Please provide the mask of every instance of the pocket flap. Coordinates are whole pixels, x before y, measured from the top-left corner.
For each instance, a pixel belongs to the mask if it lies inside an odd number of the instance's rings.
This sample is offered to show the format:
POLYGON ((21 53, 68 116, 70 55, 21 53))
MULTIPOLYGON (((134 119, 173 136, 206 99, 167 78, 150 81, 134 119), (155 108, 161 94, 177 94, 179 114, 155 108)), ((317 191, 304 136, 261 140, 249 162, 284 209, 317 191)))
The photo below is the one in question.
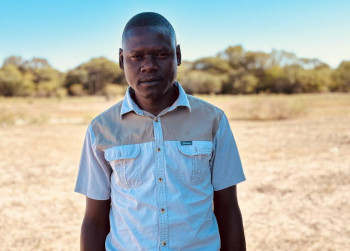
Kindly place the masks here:
POLYGON ((178 141, 178 148, 183 154, 188 155, 194 155, 211 154, 212 150, 212 142, 210 141, 194 141, 190 142, 193 144, 184 144, 186 145, 181 144, 181 140, 179 143, 178 141))
POLYGON ((104 152, 105 158, 108 162, 109 161, 121 159, 131 159, 135 158, 139 155, 140 151, 140 146, 138 145, 122 145, 120 146, 116 146, 105 150, 105 154, 104 152))

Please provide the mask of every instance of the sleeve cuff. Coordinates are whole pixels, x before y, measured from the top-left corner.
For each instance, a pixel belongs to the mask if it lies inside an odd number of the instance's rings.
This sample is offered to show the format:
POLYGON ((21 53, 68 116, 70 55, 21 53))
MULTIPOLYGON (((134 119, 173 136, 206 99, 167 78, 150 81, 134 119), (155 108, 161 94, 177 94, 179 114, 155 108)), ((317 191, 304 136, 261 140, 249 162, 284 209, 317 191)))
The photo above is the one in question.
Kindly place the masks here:
POLYGON ((217 191, 222 190, 231 186, 237 185, 237 184, 242 182, 246 180, 246 177, 243 175, 240 176, 232 180, 230 180, 226 182, 224 182, 219 185, 214 187, 214 191, 217 191))

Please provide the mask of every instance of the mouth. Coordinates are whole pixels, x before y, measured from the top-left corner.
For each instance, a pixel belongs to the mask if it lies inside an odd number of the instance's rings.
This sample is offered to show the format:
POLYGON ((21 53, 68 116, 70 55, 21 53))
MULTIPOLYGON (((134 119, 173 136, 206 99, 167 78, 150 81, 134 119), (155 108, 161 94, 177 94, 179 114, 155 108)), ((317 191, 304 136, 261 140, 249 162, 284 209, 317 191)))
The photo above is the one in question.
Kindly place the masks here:
POLYGON ((158 77, 147 77, 140 79, 138 82, 141 84, 152 84, 157 82, 162 81, 162 78, 158 77))

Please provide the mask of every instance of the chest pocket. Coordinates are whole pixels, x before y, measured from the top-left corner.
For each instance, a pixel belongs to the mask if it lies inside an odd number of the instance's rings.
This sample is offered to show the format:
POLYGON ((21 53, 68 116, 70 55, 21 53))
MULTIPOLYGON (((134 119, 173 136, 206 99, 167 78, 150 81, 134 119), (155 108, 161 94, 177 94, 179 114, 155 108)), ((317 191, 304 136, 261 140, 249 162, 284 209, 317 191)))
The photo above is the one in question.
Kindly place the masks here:
POLYGON ((210 166, 209 164, 211 156, 212 150, 212 142, 208 141, 192 141, 190 145, 187 141, 186 144, 181 144, 184 142, 178 142, 178 149, 185 159, 185 163, 186 167, 184 168, 185 172, 183 176, 187 182, 187 180, 192 184, 198 184, 202 182, 205 178, 210 176, 210 166))
POLYGON ((140 145, 123 145, 121 146, 116 146, 105 150, 105 158, 110 164, 113 170, 114 174, 114 178, 117 185, 123 188, 134 188, 140 186, 142 182, 140 156, 140 145))

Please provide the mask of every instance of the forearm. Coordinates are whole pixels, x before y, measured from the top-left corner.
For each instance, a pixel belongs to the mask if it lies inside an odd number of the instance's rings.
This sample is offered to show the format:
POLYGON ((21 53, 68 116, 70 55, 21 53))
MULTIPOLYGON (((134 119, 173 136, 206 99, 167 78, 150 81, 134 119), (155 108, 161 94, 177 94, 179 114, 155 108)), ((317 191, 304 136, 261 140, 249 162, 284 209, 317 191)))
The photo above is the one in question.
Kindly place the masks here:
POLYGON ((109 224, 101 225, 94 224, 93 222, 89 222, 86 220, 84 220, 81 229, 80 250, 83 251, 94 251, 105 250, 105 240, 109 232, 109 224))
POLYGON ((217 213, 217 219, 218 223, 221 242, 221 251, 245 251, 246 249, 245 237, 244 232, 241 213, 240 213, 239 209, 233 213, 226 215, 226 218, 223 214, 217 213))
POLYGON ((218 224, 221 242, 221 251, 245 251, 246 247, 244 231, 242 217, 238 203, 237 199, 237 195, 236 186, 232 186, 222 190, 214 192, 214 211, 218 224))

